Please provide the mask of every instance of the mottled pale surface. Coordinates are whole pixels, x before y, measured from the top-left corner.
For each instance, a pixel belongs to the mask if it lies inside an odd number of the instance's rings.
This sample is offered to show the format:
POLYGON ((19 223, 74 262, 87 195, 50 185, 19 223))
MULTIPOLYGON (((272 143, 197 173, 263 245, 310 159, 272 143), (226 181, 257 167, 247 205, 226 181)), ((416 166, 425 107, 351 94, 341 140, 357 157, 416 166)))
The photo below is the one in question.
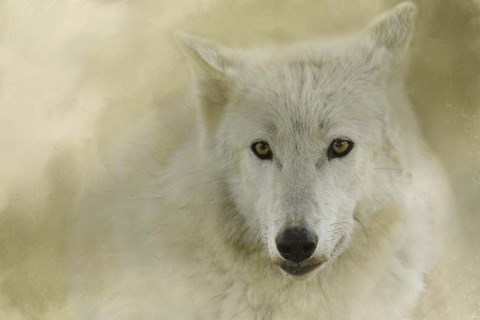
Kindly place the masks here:
MULTIPOLYGON (((235 46, 253 45, 266 42, 279 42, 358 30, 377 13, 400 1, 309 0, 217 1, 188 0, 148 1, 0 0, 0 313, 0 319, 64 319, 75 318, 65 304, 66 276, 63 257, 66 250, 65 218, 71 211, 78 193, 93 164, 126 128, 150 109, 171 105, 181 93, 188 75, 181 55, 172 41, 172 31, 179 29, 205 35, 235 46)), ((413 43, 409 88, 430 144, 443 160, 450 174, 458 205, 458 228, 452 228, 449 252, 438 272, 448 279, 448 286, 431 285, 446 295, 421 312, 420 319, 480 319, 480 178, 480 30, 480 2, 476 0, 419 0, 418 26, 413 43)))

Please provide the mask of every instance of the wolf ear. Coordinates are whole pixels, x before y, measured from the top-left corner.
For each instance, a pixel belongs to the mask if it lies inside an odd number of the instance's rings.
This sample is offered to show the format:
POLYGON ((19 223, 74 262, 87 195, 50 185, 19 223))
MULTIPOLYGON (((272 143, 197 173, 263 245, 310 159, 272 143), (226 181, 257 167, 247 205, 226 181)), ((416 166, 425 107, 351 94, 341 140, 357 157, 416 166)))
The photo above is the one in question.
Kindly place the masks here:
POLYGON ((368 33, 376 47, 383 47, 392 50, 401 50, 407 48, 413 32, 414 22, 417 10, 416 5, 411 2, 405 2, 397 6, 374 20, 368 29, 368 33))
POLYGON ((234 57, 233 50, 209 40, 194 36, 183 32, 177 31, 175 34, 175 38, 185 55, 190 66, 194 80, 194 87, 197 98, 201 106, 200 111, 202 117, 209 131, 214 129, 223 108, 226 104, 231 86, 231 75, 234 69, 234 57))
POLYGON ((218 75, 226 73, 231 65, 231 49, 225 47, 219 44, 207 39, 191 35, 180 31, 175 32, 175 39, 185 54, 195 72, 206 73, 212 73, 218 75))
POLYGON ((187 59, 197 86, 197 93, 199 96, 202 104, 209 108, 216 108, 226 103, 230 81, 228 74, 232 71, 234 66, 232 49, 223 46, 212 41, 191 35, 183 32, 177 31, 175 34, 175 38, 183 51, 187 59))

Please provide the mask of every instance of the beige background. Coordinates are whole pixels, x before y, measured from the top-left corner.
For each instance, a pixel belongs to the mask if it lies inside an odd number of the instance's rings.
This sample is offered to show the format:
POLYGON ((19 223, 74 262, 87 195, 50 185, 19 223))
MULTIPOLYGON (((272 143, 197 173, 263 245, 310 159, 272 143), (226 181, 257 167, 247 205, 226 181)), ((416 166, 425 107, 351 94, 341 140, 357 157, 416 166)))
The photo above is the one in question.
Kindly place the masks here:
MULTIPOLYGON (((74 318, 65 302, 66 279, 64 254, 67 249, 65 218, 72 210, 77 196, 96 161, 128 127, 151 109, 171 106, 185 89, 188 73, 182 57, 171 38, 174 30, 180 29, 203 35, 239 47, 272 42, 282 42, 360 30, 374 15, 400 1, 376 0, 181 0, 116 0, 0 0, 0 319, 63 319, 74 318)), ((426 136, 447 167, 457 201, 457 227, 452 226, 449 252, 443 273, 449 285, 434 289, 445 291, 447 298, 430 306, 420 318, 480 320, 480 0, 419 0, 419 17, 412 48, 412 60, 409 81, 410 96, 416 106, 426 136)))

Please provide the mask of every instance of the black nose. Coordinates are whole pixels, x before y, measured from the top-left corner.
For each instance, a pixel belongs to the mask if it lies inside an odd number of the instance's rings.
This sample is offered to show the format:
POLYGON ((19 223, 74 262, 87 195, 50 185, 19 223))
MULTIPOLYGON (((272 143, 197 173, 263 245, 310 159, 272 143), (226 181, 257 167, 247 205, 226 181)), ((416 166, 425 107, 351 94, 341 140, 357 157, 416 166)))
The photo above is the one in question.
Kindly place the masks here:
POLYGON ((315 251, 317 246, 318 238, 316 234, 308 229, 296 227, 287 229, 278 235, 276 239, 276 245, 279 252, 284 259, 297 263, 304 261, 311 257, 315 251))

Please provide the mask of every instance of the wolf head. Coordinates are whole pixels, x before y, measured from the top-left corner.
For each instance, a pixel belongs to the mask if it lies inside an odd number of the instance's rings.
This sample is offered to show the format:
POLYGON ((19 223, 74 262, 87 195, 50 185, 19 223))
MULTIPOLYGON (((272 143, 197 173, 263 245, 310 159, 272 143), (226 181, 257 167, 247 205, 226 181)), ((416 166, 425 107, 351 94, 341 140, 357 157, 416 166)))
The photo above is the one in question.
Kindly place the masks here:
POLYGON ((399 95, 391 92, 401 92, 403 56, 411 35, 416 7, 410 3, 404 3, 378 18, 361 35, 333 43, 317 41, 272 49, 237 51, 206 40, 184 34, 177 35, 189 58, 193 72, 196 97, 199 104, 202 147, 209 162, 218 168, 227 182, 229 198, 234 202, 238 213, 242 215, 254 241, 263 243, 272 261, 289 274, 302 275, 334 259, 347 249, 355 232, 355 218, 360 210, 375 210, 364 207, 364 203, 375 203, 377 195, 378 166, 392 140, 386 133, 390 111, 399 95))

